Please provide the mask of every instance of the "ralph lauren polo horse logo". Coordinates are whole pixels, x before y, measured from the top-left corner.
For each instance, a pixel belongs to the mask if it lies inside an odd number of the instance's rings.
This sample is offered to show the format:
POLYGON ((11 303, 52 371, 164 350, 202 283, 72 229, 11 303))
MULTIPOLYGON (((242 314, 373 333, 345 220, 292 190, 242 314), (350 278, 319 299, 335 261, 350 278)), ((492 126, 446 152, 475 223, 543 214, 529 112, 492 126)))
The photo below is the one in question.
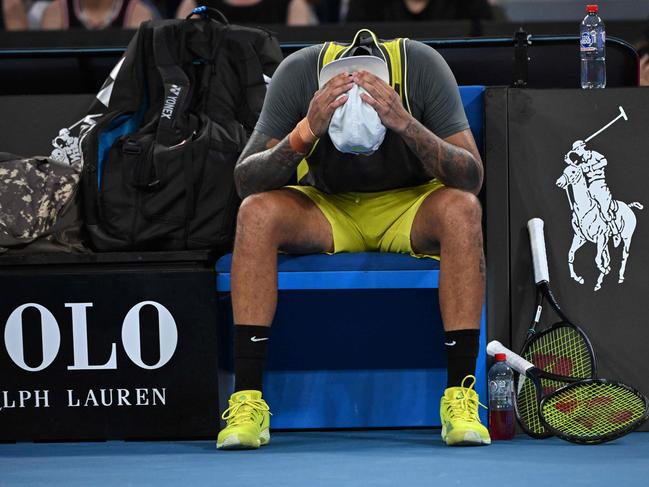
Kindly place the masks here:
POLYGON ((566 165, 562 175, 555 183, 558 187, 566 190, 572 214, 573 239, 568 255, 568 263, 571 277, 580 284, 584 284, 584 278, 576 273, 573 265, 576 251, 587 242, 595 243, 597 247, 595 261, 599 274, 594 290, 601 289, 603 278, 611 271, 610 262, 609 240, 613 240, 614 247, 618 247, 621 241, 623 245, 618 284, 623 282, 632 237, 636 227, 636 217, 631 208, 643 209, 643 205, 638 202, 628 203, 613 199, 606 182, 605 168, 608 163, 604 155, 587 148, 586 143, 601 133, 621 118, 626 121, 628 118, 623 108, 619 106, 620 114, 613 120, 585 140, 578 140, 573 143, 571 150, 563 157, 566 165))

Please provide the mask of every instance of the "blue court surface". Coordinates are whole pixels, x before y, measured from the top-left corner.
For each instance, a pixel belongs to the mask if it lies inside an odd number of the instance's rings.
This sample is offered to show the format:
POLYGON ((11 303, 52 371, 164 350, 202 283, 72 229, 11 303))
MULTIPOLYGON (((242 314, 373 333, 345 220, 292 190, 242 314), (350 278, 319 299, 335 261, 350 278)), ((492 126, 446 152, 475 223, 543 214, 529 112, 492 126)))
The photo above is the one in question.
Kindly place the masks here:
POLYGON ((596 446, 573 445, 557 439, 537 440, 518 435, 513 441, 497 442, 485 447, 447 448, 439 438, 439 430, 418 429, 410 430, 335 431, 290 432, 273 433, 271 444, 257 451, 216 451, 212 441, 174 442, 26 443, 0 445, 0 486, 198 486, 240 485, 253 486, 400 486, 431 485, 439 486, 520 485, 524 487, 547 486, 619 486, 632 487, 649 485, 649 433, 635 433, 610 443, 596 446))

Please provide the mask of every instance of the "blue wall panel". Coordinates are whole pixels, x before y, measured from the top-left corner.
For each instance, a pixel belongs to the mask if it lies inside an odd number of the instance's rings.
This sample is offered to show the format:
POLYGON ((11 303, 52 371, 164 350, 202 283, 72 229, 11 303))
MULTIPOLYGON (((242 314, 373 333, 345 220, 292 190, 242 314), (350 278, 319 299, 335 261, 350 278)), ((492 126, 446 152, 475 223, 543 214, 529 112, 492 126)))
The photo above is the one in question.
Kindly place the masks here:
MULTIPOLYGON (((439 426, 439 400, 446 384, 446 356, 443 344, 444 338, 436 289, 400 289, 396 290, 350 290, 284 291, 279 294, 278 308, 271 335, 264 393, 273 413, 272 428, 332 428, 357 427, 439 426)), ((485 405, 487 400, 484 346, 486 337, 483 317, 481 353, 478 359, 476 389, 485 405)), ((222 302, 229 306, 229 298, 223 297, 222 302)))

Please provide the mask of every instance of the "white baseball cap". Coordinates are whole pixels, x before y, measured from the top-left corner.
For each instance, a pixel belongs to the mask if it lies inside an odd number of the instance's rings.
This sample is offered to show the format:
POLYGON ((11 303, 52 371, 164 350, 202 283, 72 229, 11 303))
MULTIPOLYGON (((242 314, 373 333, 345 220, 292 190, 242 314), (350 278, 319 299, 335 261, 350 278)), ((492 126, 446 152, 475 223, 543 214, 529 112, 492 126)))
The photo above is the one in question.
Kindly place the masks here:
POLYGON ((385 83, 389 83, 389 72, 387 64, 384 60, 376 56, 368 55, 358 55, 335 60, 325 65, 321 70, 319 74, 319 88, 321 88, 331 79, 341 73, 351 73, 359 71, 367 71, 382 79, 385 83))
MULTIPOLYGON (((385 136, 386 130, 374 108, 363 101, 360 96, 365 90, 355 84, 347 94, 348 100, 334 111, 329 127, 328 132, 334 146, 341 152, 347 153, 368 155, 376 151, 383 141, 385 136)), ((389 84, 389 73, 387 63, 379 57, 368 55, 361 55, 342 58, 331 62, 323 67, 319 75, 319 84, 320 88, 339 73, 351 73, 363 70, 373 74, 389 84)))

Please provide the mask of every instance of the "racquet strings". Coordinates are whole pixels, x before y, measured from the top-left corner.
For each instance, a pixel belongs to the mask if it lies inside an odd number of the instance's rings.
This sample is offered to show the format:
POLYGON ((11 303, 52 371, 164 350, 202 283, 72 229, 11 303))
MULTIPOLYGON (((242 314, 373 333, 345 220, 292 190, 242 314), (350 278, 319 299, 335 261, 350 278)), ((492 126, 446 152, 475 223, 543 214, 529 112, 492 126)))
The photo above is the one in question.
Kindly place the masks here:
MULTIPOLYGON (((592 378, 595 370, 592 353, 589 344, 582 334, 573 327, 559 325, 539 334, 529 342, 521 355, 539 369, 552 374, 582 379, 592 378)), ((525 376, 519 376, 519 388, 517 399, 517 408, 518 414, 528 432, 540 437, 549 436, 538 415, 538 401, 536 389, 531 380, 525 380, 525 376), (521 388, 520 381, 524 381, 521 388)), ((541 378, 542 395, 545 396, 564 386, 567 382, 553 380, 541 378)))
MULTIPOLYGON (((527 379, 525 376, 521 375, 518 381, 524 381, 521 389, 517 394, 517 402, 516 406, 519 419, 522 423, 522 427, 526 429, 529 434, 539 438, 547 437, 553 435, 542 425, 538 412, 538 401, 536 389, 531 380, 527 379)), ((566 385, 566 382, 554 381, 547 379, 540 379, 541 385, 544 391, 552 392, 566 385)))
POLYGON ((547 424, 558 432, 572 440, 591 443, 604 441, 614 438, 631 429, 644 419, 647 408, 646 399, 631 389, 619 384, 594 381, 581 383, 577 383, 565 389, 546 399, 542 407, 542 413, 547 424))

